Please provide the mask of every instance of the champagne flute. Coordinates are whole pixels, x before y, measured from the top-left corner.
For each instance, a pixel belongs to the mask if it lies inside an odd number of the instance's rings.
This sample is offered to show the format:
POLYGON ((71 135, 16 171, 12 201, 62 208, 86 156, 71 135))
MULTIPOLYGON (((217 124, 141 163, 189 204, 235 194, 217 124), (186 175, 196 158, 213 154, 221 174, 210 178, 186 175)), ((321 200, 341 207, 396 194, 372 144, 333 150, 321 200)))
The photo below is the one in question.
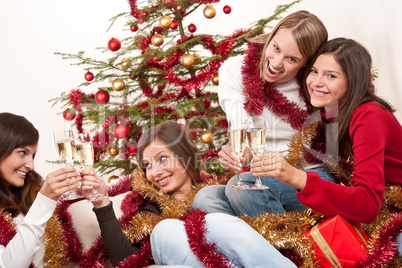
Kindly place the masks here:
MULTIPOLYGON (((58 153, 60 159, 66 167, 67 166, 72 167, 74 163, 75 150, 73 132, 70 130, 66 130, 64 131, 58 131, 54 132, 54 140, 56 145, 56 149, 58 153)), ((84 197, 78 194, 76 190, 79 189, 80 186, 75 189, 65 193, 62 198, 66 200, 72 200, 84 197)))
MULTIPOLYGON (((244 124, 237 125, 237 126, 230 120, 228 120, 228 129, 229 143, 232 150, 237 160, 240 161, 240 158, 243 153, 246 146, 246 129, 244 128, 244 124)), ((236 189, 247 189, 248 187, 247 185, 242 182, 239 171, 237 171, 237 179, 235 183, 231 187, 231 188, 236 189)))
MULTIPOLYGON (((74 146, 75 146, 76 155, 81 165, 85 168, 91 168, 93 167, 94 159, 94 154, 93 145, 91 137, 89 133, 78 133, 75 138, 75 142, 74 146)), ((99 194, 97 190, 93 189, 93 196, 88 200, 92 202, 96 200, 102 199, 105 197, 101 194, 99 194)))
MULTIPOLYGON (((264 150, 266 138, 266 127, 267 125, 265 117, 252 117, 248 120, 247 137, 248 143, 251 150, 254 156, 258 154, 263 154, 264 150)), ((248 189, 253 190, 269 189, 270 188, 262 184, 260 177, 256 177, 256 183, 248 189)))

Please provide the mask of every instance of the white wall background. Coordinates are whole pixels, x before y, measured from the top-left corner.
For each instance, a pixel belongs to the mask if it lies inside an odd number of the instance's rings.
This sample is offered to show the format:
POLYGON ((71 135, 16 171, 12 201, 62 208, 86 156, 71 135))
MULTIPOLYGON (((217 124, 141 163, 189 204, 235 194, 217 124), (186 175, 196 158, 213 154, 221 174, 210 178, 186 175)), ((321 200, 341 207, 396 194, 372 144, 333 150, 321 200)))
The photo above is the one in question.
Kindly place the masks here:
MULTIPOLYGON (((111 37, 121 38, 130 32, 122 32, 124 21, 120 20, 111 30, 107 31, 110 25, 109 19, 120 13, 129 11, 129 6, 126 0, 72 0, 68 1, 52 0, 21 0, 17 1, 0 0, 0 112, 11 112, 25 116, 39 129, 41 137, 36 162, 36 170, 44 175, 57 168, 45 162, 57 158, 53 142, 52 131, 64 128, 64 119, 59 113, 61 107, 52 107, 48 101, 64 92, 75 88, 84 81, 85 72, 81 66, 70 66, 70 62, 61 59, 55 52, 75 53, 84 49, 92 57, 108 57, 99 53, 95 48, 105 46, 111 37)), ((367 47, 372 54, 374 64, 379 74, 376 84, 379 94, 389 100, 396 108, 401 109, 402 103, 402 70, 400 66, 402 61, 402 1, 398 0, 305 0, 290 9, 285 15, 297 10, 304 9, 316 14, 326 25, 331 38, 342 36, 355 39, 367 47)), ((278 4, 290 3, 291 0, 223 0, 215 5, 218 14, 211 21, 202 16, 202 8, 197 14, 193 13, 189 20, 197 25, 197 33, 210 33, 229 34, 239 28, 248 28, 251 22, 270 15, 278 4), (227 15, 222 12, 222 8, 226 3, 232 7, 232 13, 227 15)), ((398 110, 396 115, 402 123, 402 110, 398 110)), ((95 92, 97 88, 86 88, 85 93, 95 92)))

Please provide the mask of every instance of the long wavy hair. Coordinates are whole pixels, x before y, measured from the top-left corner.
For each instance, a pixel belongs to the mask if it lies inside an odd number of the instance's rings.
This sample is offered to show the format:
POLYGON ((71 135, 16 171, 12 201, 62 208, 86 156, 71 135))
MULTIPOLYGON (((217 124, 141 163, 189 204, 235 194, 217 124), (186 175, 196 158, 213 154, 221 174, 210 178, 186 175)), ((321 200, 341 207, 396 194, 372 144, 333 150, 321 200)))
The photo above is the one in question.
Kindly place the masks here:
POLYGON ((164 142, 173 152, 185 168, 192 180, 192 184, 195 185, 200 182, 200 173, 201 157, 199 151, 182 126, 173 121, 166 121, 148 129, 143 133, 138 142, 138 158, 141 169, 146 173, 145 167, 143 165, 143 154, 144 150, 149 144, 158 139, 164 142))
MULTIPOLYGON (((0 162, 12 153, 14 149, 25 146, 37 144, 39 139, 39 133, 37 130, 25 117, 9 113, 0 113, 0 162)), ((8 211, 14 216, 18 215, 20 213, 26 214, 27 213, 43 183, 42 177, 31 169, 26 175, 23 187, 10 186, 5 180, 0 170, 0 209, 8 211)))
POLYGON ((373 101, 392 112, 395 111, 390 103, 376 95, 372 78, 372 59, 368 50, 359 43, 351 39, 341 38, 336 38, 327 42, 321 46, 307 67, 304 79, 304 86, 308 99, 310 99, 307 88, 306 79, 314 63, 321 54, 332 55, 340 66, 346 76, 347 84, 347 89, 340 102, 338 110, 338 135, 332 137, 333 141, 339 144, 339 152, 342 157, 351 151, 352 142, 349 132, 349 125, 352 114, 356 107, 364 103, 373 101))

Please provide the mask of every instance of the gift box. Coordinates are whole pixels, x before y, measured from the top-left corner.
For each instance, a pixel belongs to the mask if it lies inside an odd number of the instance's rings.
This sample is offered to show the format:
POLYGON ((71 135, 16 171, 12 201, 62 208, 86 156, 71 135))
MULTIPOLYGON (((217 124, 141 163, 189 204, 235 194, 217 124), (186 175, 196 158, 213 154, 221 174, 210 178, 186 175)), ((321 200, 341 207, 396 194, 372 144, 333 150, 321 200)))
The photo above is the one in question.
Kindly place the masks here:
POLYGON ((367 246, 369 238, 360 224, 352 223, 337 215, 322 222, 314 226, 309 230, 303 233, 302 236, 313 241, 313 248, 315 251, 315 255, 318 260, 320 265, 325 268, 334 267, 340 267, 352 265, 359 261, 365 261, 368 250, 367 246))

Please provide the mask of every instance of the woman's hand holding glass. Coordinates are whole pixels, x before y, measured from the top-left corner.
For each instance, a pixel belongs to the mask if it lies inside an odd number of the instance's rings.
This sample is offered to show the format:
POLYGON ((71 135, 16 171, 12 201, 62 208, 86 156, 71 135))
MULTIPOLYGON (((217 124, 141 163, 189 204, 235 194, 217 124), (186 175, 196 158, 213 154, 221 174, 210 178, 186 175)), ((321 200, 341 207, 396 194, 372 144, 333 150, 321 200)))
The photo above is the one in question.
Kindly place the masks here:
POLYGON ((284 157, 278 152, 271 152, 255 156, 252 162, 250 171, 254 174, 253 175, 258 177, 263 176, 267 176, 274 177, 283 183, 291 185, 300 190, 304 189, 307 179, 307 173, 294 167, 288 163, 284 157))
POLYGON ((102 207, 108 205, 110 202, 108 195, 108 188, 106 182, 96 174, 93 168, 84 168, 81 172, 83 179, 82 185, 81 187, 83 196, 87 199, 92 201, 95 208, 102 207), (103 198, 93 198, 95 190, 97 194, 102 195, 103 198))
POLYGON ((53 200, 57 201, 63 194, 76 188, 80 186, 81 177, 77 171, 72 167, 64 167, 48 174, 40 191, 43 195, 53 200))

